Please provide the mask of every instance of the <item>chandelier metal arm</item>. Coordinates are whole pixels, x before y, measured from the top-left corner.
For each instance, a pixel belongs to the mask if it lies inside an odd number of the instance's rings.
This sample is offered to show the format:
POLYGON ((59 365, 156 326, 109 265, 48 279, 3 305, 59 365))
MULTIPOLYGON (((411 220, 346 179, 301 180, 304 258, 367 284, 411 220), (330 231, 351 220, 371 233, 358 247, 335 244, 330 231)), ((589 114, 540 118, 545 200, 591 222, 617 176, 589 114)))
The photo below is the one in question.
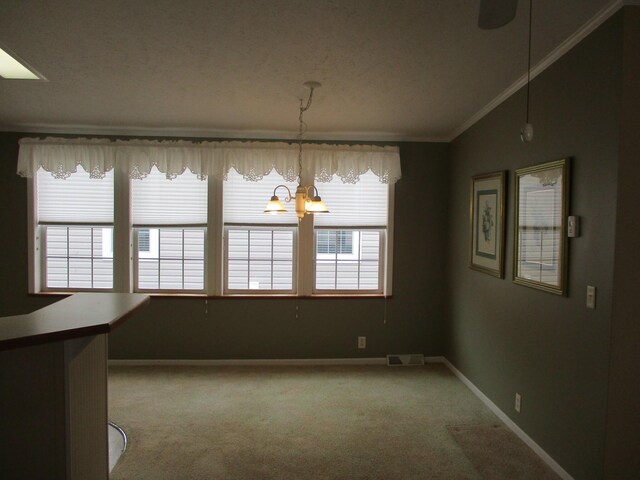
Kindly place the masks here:
POLYGON ((282 184, 277 186, 274 189, 273 195, 274 197, 277 196, 276 193, 277 189, 282 187, 282 188, 286 189, 287 193, 287 197, 284 198, 284 201, 288 203, 289 202, 294 198, 291 193, 290 189, 285 185, 282 184))

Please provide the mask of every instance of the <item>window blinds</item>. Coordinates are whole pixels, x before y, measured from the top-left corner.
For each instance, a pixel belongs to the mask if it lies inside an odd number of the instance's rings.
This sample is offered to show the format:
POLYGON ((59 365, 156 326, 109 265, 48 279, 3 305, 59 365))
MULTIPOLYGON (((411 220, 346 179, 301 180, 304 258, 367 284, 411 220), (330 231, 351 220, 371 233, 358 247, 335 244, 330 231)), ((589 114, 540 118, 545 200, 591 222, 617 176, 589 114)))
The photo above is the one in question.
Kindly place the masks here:
POLYGON ((330 183, 317 183, 316 186, 322 199, 331 213, 314 215, 314 226, 319 227, 385 227, 387 223, 388 199, 388 184, 381 183, 376 175, 370 171, 360 176, 360 181, 354 184, 344 183, 335 175, 330 183))
POLYGON ((113 171, 108 172, 103 179, 91 179, 89 174, 79 165, 77 171, 64 180, 54 178, 50 172, 46 172, 42 168, 38 170, 36 182, 37 194, 37 214, 39 223, 102 223, 113 224, 114 200, 114 180, 113 171))
POLYGON ((137 226, 146 225, 207 225, 207 181, 200 180, 196 175, 187 170, 172 180, 167 179, 165 174, 161 173, 154 167, 148 175, 142 180, 135 179, 131 180, 131 195, 132 223, 137 226))
POLYGON ((285 181, 277 172, 273 171, 257 182, 245 180, 242 175, 231 169, 223 186, 224 224, 258 225, 265 224, 297 225, 297 218, 295 212, 295 202, 286 203, 284 200, 287 195, 286 189, 282 188, 278 189, 277 194, 283 204, 288 211, 287 213, 271 215, 264 213, 265 206, 273 194, 275 187, 282 184, 286 185, 294 196, 297 184, 285 181))

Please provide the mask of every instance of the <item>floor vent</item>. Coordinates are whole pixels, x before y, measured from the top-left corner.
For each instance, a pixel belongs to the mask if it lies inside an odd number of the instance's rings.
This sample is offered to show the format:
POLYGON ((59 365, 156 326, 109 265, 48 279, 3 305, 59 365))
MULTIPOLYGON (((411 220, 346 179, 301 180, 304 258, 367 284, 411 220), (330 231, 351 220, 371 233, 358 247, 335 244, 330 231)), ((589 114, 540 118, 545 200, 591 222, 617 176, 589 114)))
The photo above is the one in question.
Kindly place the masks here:
POLYGON ((395 354, 391 355, 387 355, 387 366, 411 366, 424 365, 424 356, 421 354, 395 354))

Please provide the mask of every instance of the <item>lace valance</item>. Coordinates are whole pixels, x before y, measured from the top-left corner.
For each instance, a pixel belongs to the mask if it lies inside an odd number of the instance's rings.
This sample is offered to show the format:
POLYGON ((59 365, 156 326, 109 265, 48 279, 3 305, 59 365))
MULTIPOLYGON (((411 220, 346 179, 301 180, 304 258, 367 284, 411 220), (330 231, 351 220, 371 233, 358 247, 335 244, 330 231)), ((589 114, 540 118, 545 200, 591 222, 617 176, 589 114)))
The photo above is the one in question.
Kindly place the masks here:
MULTIPOLYGON (((30 177, 41 167, 57 178, 65 178, 76 172, 78 164, 94 178, 101 178, 109 171, 115 168, 128 174, 130 178, 144 178, 154 166, 169 178, 174 178, 188 169, 202 179, 212 176, 224 179, 232 167, 248 181, 257 181, 275 169, 288 182, 296 181, 298 173, 298 145, 281 142, 252 142, 230 141, 195 142, 183 140, 170 141, 49 138, 45 139, 21 138, 17 172, 19 176, 30 177)), ((382 183, 395 183, 401 176, 399 149, 394 146, 303 144, 303 165, 313 173, 316 181, 327 182, 336 174, 346 183, 356 183, 361 175, 370 170, 377 175, 382 183)))

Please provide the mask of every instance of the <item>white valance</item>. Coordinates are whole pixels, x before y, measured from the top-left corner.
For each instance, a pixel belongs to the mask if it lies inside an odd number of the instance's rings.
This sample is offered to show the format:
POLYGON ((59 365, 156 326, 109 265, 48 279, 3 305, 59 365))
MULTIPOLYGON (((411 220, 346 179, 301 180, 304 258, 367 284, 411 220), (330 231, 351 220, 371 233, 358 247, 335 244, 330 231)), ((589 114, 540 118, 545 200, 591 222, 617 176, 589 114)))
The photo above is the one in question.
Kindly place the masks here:
MULTIPOLYGON (((298 147, 296 143, 269 142, 213 141, 209 142, 140 140, 78 139, 52 138, 41 139, 23 138, 20 142, 20 147, 17 172, 20 176, 31 177, 41 167, 57 178, 65 178, 76 172, 78 164, 94 178, 103 178, 106 172, 116 168, 126 172, 130 178, 145 178, 154 166, 169 178, 174 178, 188 169, 202 179, 212 176, 225 179, 232 167, 247 180, 258 181, 275 169, 285 181, 292 182, 298 178, 298 147)), ((370 170, 384 183, 395 183, 401 176, 399 149, 395 146, 308 144, 303 144, 303 165, 309 168, 317 182, 329 182, 335 174, 346 183, 356 183, 362 174, 370 170)))

